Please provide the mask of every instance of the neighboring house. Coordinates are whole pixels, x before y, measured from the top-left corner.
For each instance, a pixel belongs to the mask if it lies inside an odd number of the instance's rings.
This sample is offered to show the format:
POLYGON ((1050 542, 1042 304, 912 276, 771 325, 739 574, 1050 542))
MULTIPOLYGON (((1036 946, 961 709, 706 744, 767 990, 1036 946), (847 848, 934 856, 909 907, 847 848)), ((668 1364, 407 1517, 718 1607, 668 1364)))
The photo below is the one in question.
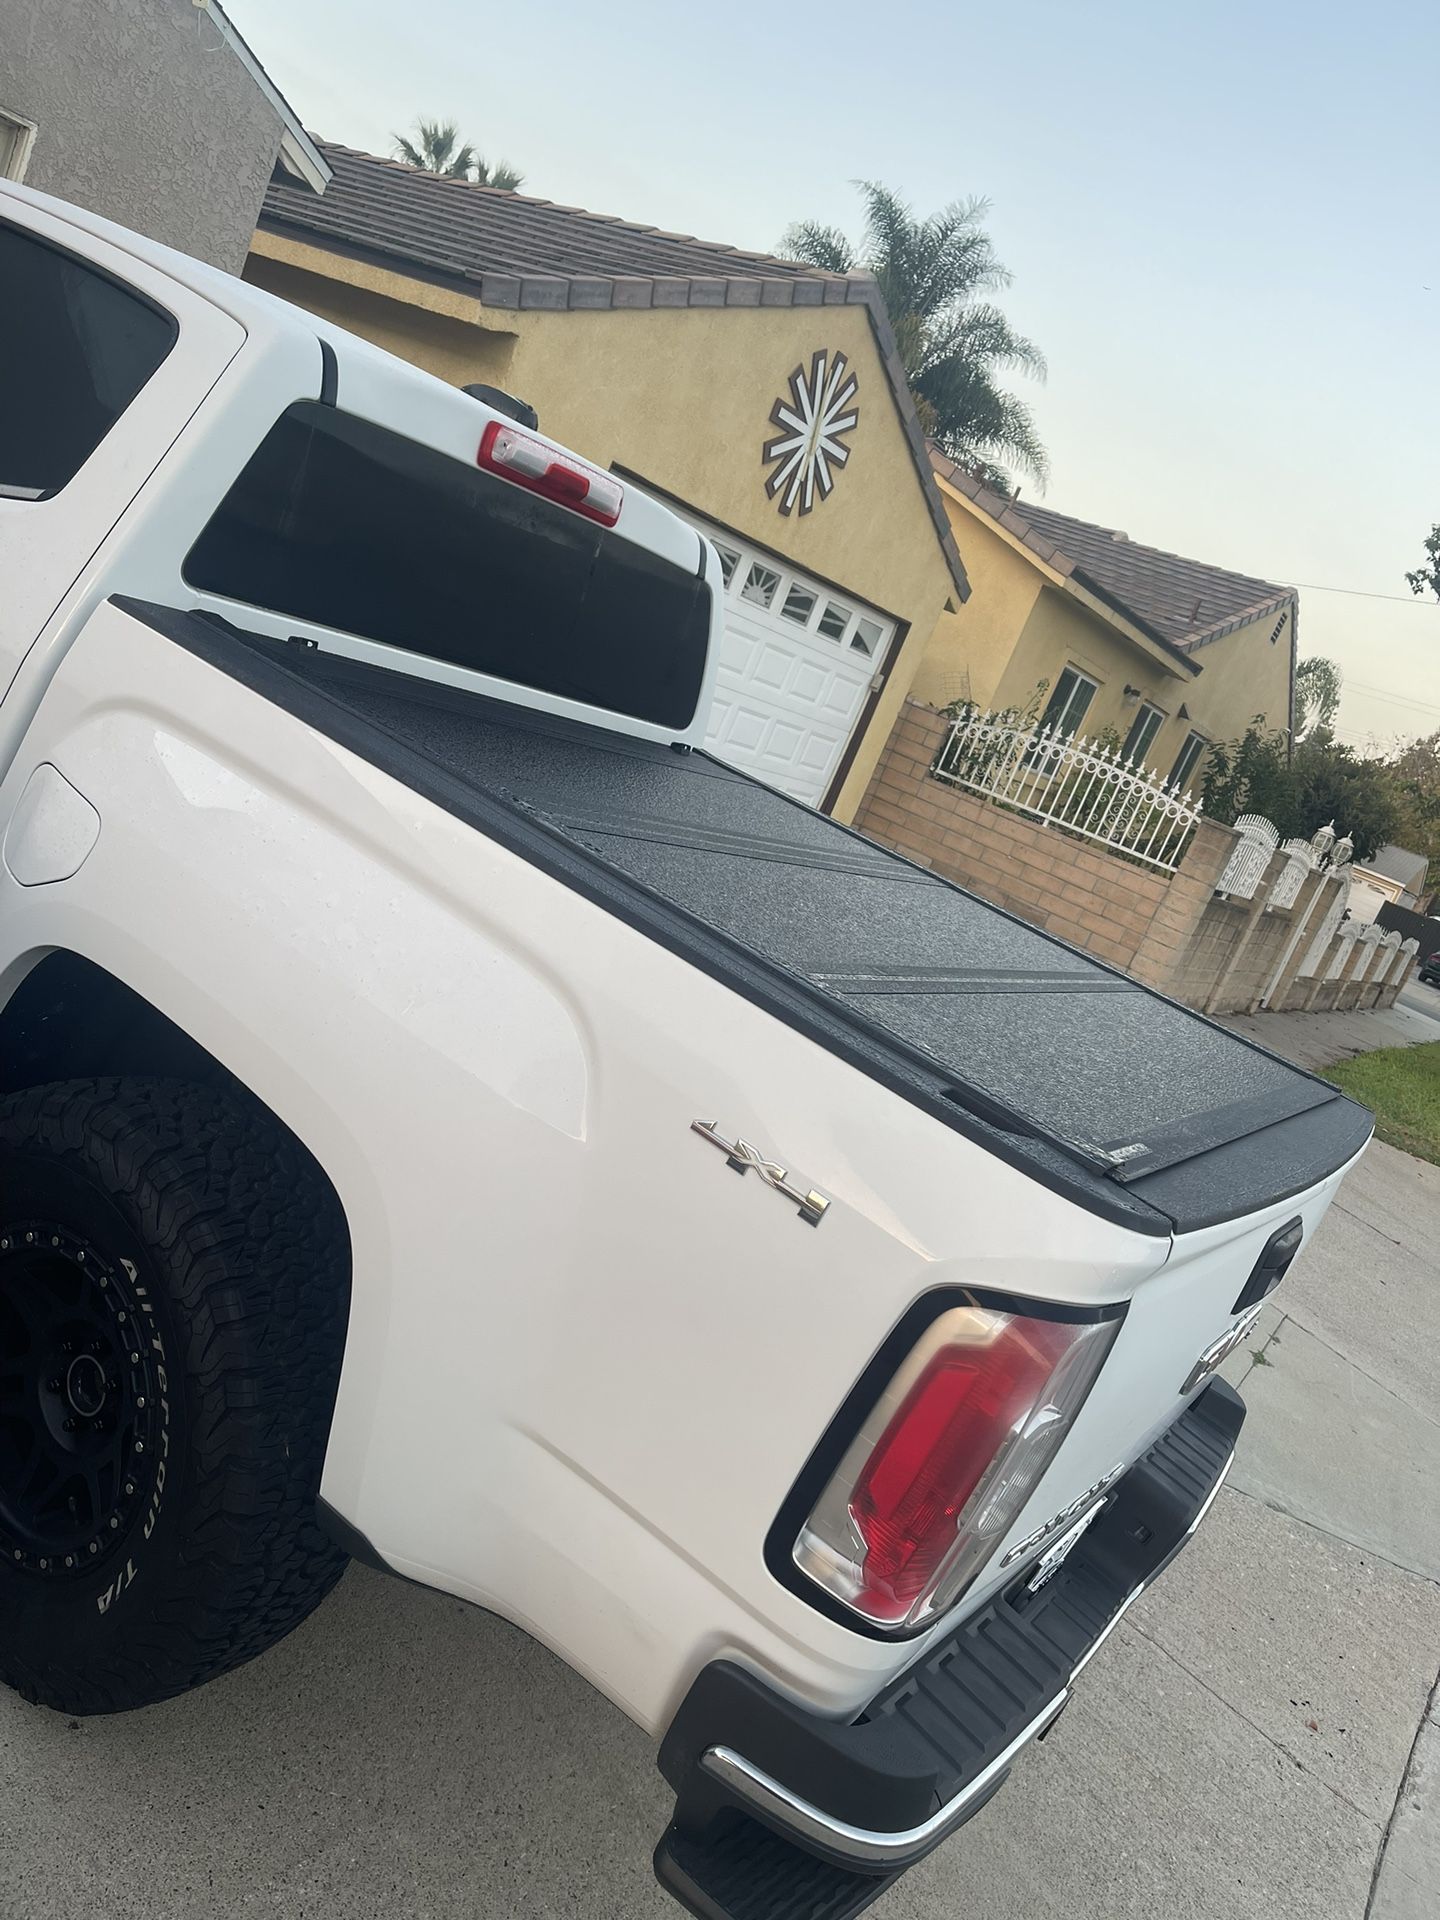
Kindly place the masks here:
POLYGON ((1257 715, 1273 728, 1290 728, 1298 604, 1292 589, 1140 544, 1125 533, 992 493, 954 463, 931 452, 952 527, 965 553, 975 593, 961 617, 941 617, 913 685, 913 698, 937 707, 968 699, 983 709, 1034 706, 1039 715, 1066 734, 1106 735, 1166 779, 1197 791, 1208 745, 1239 736, 1257 715))
POLYGON ((727 623, 711 743, 719 753, 804 800, 851 818, 941 611, 962 603, 969 589, 873 280, 840 276, 521 195, 435 177, 386 160, 321 143, 333 180, 322 200, 287 180, 269 188, 245 276, 457 384, 488 383, 532 403, 544 431, 669 501, 715 538, 727 578, 727 623))
POLYGON ((267 184, 277 170, 302 192, 319 194, 328 182, 328 170, 293 113, 215 0, 4 0, 0 7, 0 176, 65 199, 225 269, 240 271, 267 184))
POLYGON ((1350 918, 1362 921, 1373 921, 1382 905, 1389 904, 1412 910, 1417 909, 1425 892, 1428 867, 1428 857, 1387 843, 1366 863, 1353 865, 1351 871, 1351 889, 1348 901, 1350 918))

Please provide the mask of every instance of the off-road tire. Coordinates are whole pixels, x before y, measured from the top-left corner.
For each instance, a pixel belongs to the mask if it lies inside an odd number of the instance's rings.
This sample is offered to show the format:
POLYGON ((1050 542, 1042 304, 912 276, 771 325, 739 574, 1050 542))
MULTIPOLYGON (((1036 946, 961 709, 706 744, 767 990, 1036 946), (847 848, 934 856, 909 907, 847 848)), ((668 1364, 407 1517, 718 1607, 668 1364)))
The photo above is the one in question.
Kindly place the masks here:
POLYGON ((201 1684, 260 1653, 305 1619, 340 1577, 346 1559, 316 1523, 316 1498, 340 1367, 348 1308, 349 1246, 334 1194, 306 1152, 260 1109, 222 1089, 162 1080, 113 1079, 45 1085, 0 1101, 0 1677, 29 1700, 76 1715, 135 1709, 201 1684), (55 1365, 24 1355, 75 1332, 55 1365), (93 1447, 85 1469, 55 1449, 93 1447))

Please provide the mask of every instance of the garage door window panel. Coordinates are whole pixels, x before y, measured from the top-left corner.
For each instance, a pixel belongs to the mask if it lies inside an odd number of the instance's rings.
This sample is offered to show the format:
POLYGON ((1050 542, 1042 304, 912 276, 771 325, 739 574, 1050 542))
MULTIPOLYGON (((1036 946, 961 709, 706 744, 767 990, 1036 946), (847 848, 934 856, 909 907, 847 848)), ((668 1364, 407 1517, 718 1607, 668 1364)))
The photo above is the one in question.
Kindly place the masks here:
POLYGON ((749 568, 746 580, 741 592, 742 599, 768 609, 772 603, 780 583, 780 576, 778 572, 763 565, 759 562, 753 562, 749 568))

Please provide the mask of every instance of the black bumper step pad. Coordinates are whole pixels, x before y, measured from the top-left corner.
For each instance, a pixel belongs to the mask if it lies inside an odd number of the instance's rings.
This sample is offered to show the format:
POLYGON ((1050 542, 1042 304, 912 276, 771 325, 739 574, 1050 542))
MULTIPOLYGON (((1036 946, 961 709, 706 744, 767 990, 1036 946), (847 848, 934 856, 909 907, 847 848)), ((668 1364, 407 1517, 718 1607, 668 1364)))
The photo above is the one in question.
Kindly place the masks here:
POLYGON ((811 1855, 748 1817, 736 1814, 702 1842, 673 1827, 662 1837, 653 1862, 659 1883, 700 1920, 849 1920, 863 1911, 900 1876, 894 1873, 882 1877, 859 1874, 811 1855))
POLYGON ((1110 1502, 1052 1577, 1033 1595, 1025 1591, 1033 1567, 887 1687, 853 1722, 839 1723, 805 1712, 732 1663, 715 1662, 698 1676, 662 1745, 659 1766, 678 1794, 675 1819, 656 1852, 660 1883, 702 1920, 847 1920, 867 1907, 907 1866, 856 1868, 774 1831, 726 1793, 701 1763, 710 1748, 729 1748, 810 1805, 853 1827, 899 1833, 921 1826, 993 1767, 995 1773, 964 1813, 968 1819, 1005 1780, 1004 1754, 1066 1689, 1078 1667, 1136 1592, 1153 1581, 1183 1545, 1233 1452, 1245 1411, 1238 1394, 1218 1380, 1210 1385, 1117 1484, 1110 1502))

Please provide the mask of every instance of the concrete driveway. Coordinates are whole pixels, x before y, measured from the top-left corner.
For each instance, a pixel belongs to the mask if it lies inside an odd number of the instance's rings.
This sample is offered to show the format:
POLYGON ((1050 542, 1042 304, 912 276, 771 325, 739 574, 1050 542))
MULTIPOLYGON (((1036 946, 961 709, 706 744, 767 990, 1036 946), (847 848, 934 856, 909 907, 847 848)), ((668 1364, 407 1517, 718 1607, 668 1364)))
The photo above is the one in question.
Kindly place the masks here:
MULTIPOLYGON (((1440 1652, 1440 1275, 1440 1169, 1375 1147, 1267 1313, 1253 1347, 1228 1363, 1252 1407, 1236 1472, 1193 1547, 1097 1656, 1064 1720, 989 1808, 872 1909, 887 1920, 1431 1920, 1440 1909, 1440 1723, 1433 1717, 1440 1652)), ((652 1885, 648 1856, 669 1809, 648 1741, 568 1670, 513 1629, 449 1600, 355 1569, 320 1613, 273 1653, 198 1693, 141 1714, 78 1722, 0 1696, 0 1913, 15 1920, 196 1920, 197 1916, 569 1917, 664 1920, 678 1912, 652 1885)))

